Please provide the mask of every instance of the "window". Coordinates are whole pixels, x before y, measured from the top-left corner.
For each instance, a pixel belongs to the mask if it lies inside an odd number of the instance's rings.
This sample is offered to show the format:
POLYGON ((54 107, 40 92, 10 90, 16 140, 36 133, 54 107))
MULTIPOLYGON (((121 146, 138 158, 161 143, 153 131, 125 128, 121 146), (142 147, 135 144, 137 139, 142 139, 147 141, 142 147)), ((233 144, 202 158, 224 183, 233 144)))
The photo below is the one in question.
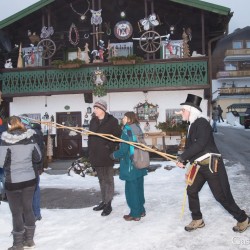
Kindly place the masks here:
POLYGON ((239 49, 243 48, 243 42, 241 41, 233 41, 233 49, 239 49))
POLYGON ((250 41, 246 41, 246 48, 249 49, 250 49, 250 41))

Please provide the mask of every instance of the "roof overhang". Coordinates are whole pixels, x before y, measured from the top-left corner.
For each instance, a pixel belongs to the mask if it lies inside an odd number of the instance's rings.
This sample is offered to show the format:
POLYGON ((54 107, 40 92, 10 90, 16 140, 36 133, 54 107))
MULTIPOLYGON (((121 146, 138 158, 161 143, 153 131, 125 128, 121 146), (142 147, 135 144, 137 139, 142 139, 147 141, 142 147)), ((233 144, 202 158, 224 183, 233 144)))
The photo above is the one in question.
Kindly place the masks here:
POLYGON ((4 27, 8 26, 13 23, 34 12, 51 3, 55 1, 56 0, 41 0, 36 3, 28 7, 5 19, 0 22, 0 29, 4 28, 4 27))
POLYGON ((171 2, 175 2, 181 4, 190 6, 196 8, 204 10, 215 13, 222 15, 228 16, 230 14, 231 10, 232 9, 223 6, 206 2, 199 0, 170 0, 171 2))

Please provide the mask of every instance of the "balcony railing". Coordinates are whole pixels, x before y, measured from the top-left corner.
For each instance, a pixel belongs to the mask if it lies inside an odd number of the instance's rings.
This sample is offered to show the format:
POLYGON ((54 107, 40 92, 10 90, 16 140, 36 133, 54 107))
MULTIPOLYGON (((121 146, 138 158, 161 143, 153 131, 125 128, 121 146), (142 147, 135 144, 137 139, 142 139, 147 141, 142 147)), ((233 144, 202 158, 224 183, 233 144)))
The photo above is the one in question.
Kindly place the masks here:
POLYGON ((219 94, 220 96, 231 95, 249 95, 250 93, 250 87, 231 87, 229 88, 220 88, 219 90, 219 94))
POLYGON ((250 55, 250 49, 232 49, 230 50, 226 50, 225 55, 225 56, 240 55, 250 55))
POLYGON ((250 70, 240 70, 236 71, 236 70, 234 71, 221 71, 217 73, 216 77, 217 79, 224 78, 239 77, 239 78, 242 77, 250 77, 250 70))
POLYGON ((93 90, 93 74, 97 67, 104 71, 107 79, 106 86, 109 92, 120 91, 153 90, 187 88, 202 88, 209 84, 208 73, 208 59, 205 57, 201 58, 172 60, 160 60, 131 65, 123 65, 115 66, 110 63, 94 64, 85 65, 79 68, 71 69, 43 68, 32 68, 4 70, 0 71, 0 80, 2 84, 2 89, 3 97, 9 97, 35 95, 67 93, 74 93, 89 92, 93 90))

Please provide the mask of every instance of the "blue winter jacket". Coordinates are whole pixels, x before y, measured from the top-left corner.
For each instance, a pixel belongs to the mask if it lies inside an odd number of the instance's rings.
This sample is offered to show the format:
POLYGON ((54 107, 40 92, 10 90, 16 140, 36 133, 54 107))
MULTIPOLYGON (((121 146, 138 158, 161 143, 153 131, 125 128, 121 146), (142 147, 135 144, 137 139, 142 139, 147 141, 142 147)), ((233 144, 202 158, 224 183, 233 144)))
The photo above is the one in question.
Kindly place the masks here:
MULTIPOLYGON (((131 158, 131 154, 133 151, 134 147, 126 143, 120 143, 120 145, 119 150, 118 150, 113 153, 113 157, 116 159, 120 159, 120 179, 123 180, 129 181, 134 180, 142 176, 148 175, 147 174, 147 170, 145 169, 138 169, 134 167, 131 158)), ((133 141, 133 135, 138 135, 142 133, 141 129, 135 124, 131 124, 133 125, 125 125, 122 132, 121 139, 127 141, 133 141)))

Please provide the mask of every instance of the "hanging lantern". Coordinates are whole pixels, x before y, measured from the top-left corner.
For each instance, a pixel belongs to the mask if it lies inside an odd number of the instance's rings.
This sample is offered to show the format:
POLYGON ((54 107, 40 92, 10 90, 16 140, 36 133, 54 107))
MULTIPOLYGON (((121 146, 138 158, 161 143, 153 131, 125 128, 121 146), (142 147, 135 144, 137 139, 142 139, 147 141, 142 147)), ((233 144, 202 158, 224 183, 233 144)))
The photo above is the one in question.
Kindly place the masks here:
POLYGON ((92 108, 90 107, 87 108, 87 113, 90 114, 92 113, 92 108))

